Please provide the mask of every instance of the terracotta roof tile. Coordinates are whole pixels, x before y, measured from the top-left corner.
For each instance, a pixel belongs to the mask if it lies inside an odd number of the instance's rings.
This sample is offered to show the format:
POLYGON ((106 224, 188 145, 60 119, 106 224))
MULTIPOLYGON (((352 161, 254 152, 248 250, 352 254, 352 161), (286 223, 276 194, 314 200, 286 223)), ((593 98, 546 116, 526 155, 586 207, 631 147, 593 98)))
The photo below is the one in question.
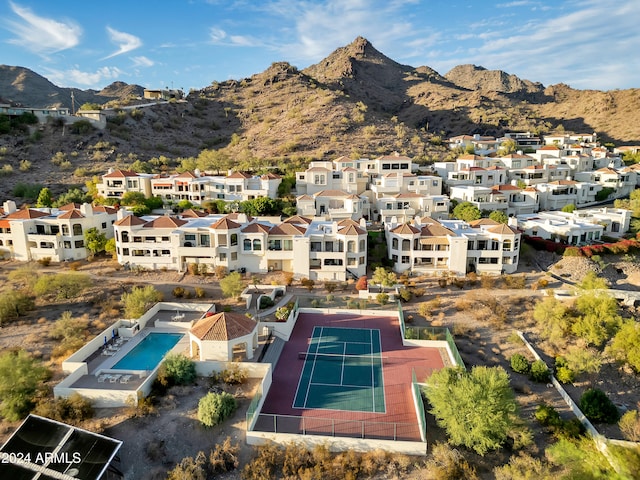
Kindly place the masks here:
POLYGON ((128 170, 121 170, 117 169, 119 170, 114 170, 113 172, 103 175, 103 178, 118 178, 131 177, 135 177, 139 176, 137 172, 132 171, 128 170))
POLYGON ((143 225, 147 223, 142 219, 134 215, 128 215, 117 221, 113 224, 116 226, 132 226, 143 225))
POLYGON ((177 228, 189 222, 175 217, 166 216, 158 217, 151 221, 146 223, 143 228, 177 228))
POLYGON ((210 226, 211 229, 219 230, 223 230, 236 229, 241 227, 240 223, 235 222, 226 216, 217 221, 210 226))
POLYGON ((391 232, 397 234, 408 234, 412 235, 420 232, 420 229, 408 224, 402 224, 393 229, 391 232))
POLYGON ((69 210, 65 211, 65 213, 58 215, 57 219, 70 219, 85 218, 85 217, 79 210, 73 209, 74 210, 69 210))
POLYGON ((196 322, 189 332, 200 340, 211 341, 226 341, 249 335, 255 330, 257 323, 252 319, 248 318, 244 315, 232 312, 222 312, 212 316, 203 318, 196 322))
POLYGON ((6 219, 32 219, 44 217, 51 215, 48 213, 33 209, 22 209, 14 212, 8 215, 7 215, 6 219))
POLYGON ((366 234, 366 231, 361 228, 361 227, 353 225, 349 225, 340 229, 338 233, 342 235, 350 236, 354 236, 366 234))

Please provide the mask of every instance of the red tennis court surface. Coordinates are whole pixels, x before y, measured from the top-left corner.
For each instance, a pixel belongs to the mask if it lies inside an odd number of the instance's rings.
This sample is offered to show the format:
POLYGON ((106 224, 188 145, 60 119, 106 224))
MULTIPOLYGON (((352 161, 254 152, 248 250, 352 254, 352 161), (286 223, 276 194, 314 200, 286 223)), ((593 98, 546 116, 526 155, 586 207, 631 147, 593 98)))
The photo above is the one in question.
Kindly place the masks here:
POLYGON ((290 339, 286 344, 273 372, 272 382, 254 429, 258 431, 280 431, 284 433, 326 433, 329 423, 334 430, 342 421, 342 430, 333 434, 345 436, 363 436, 371 438, 392 438, 409 441, 421 441, 419 424, 412 393, 412 372, 415 371, 418 381, 422 382, 433 371, 444 367, 440 349, 423 347, 403 346, 397 316, 381 317, 360 315, 300 313, 290 339), (293 408, 294 398, 304 363, 299 357, 299 352, 305 352, 315 326, 379 329, 381 334, 384 389, 386 413, 379 413, 293 408), (364 433, 365 424, 379 429, 379 433, 364 433), (299 418, 277 417, 273 415, 303 417, 302 422, 299 418), (275 421, 281 422, 276 429, 273 425, 275 421), (283 426, 288 421, 292 424, 288 427, 283 426))

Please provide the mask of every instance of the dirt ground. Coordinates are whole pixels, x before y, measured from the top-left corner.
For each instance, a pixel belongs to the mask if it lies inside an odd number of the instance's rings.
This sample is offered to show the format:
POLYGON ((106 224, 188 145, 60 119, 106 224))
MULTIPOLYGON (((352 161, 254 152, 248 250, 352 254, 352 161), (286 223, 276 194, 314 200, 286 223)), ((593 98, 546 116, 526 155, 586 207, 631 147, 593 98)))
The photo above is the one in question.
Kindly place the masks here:
MULTIPOLYGON (((543 290, 531 287, 542 279, 549 280, 548 289, 567 288, 560 279, 550 277, 534 265, 523 262, 521 274, 526 275, 526 288, 509 290, 498 282, 491 288, 484 288, 479 284, 461 289, 452 285, 440 288, 435 280, 417 279, 426 294, 403 305, 408 325, 447 326, 453 333, 462 358, 468 368, 475 365, 501 366, 509 372, 522 415, 534 432, 533 453, 541 454, 552 441, 550 435, 538 425, 533 417, 534 407, 543 401, 555 406, 565 418, 570 418, 569 409, 554 388, 531 382, 527 377, 511 372, 509 358, 516 352, 530 356, 523 345, 512 336, 514 330, 523 330, 547 360, 552 360, 551 353, 537 342, 531 316, 534 303, 544 295, 543 290), (419 314, 419 305, 429 301, 432 306, 430 315, 424 317, 419 314), (484 304, 488 298, 495 299, 494 309, 484 304)), ((254 380, 238 389, 230 386, 228 391, 238 397, 239 407, 233 418, 212 429, 203 428, 196 418, 198 400, 212 388, 209 379, 200 379, 195 386, 174 388, 162 398, 154 414, 142 417, 133 416, 130 410, 99 409, 96 419, 84 426, 124 441, 120 454, 120 465, 127 479, 161 479, 181 459, 201 451, 208 455, 213 447, 228 437, 239 446, 241 467, 252 457, 253 449, 244 443, 245 414, 257 384, 254 380)), ((107 260, 84 264, 79 271, 90 273, 96 285, 80 298, 67 302, 46 301, 39 304, 35 311, 22 321, 8 325, 0 330, 0 350, 22 347, 40 357, 55 370, 51 385, 60 380, 59 359, 50 360, 54 342, 47 336, 52 322, 68 309, 76 316, 86 315, 91 324, 87 335, 94 334, 118 316, 116 303, 122 293, 135 285, 152 284, 164 293, 166 300, 173 300, 171 293, 174 286, 206 288, 207 296, 203 301, 214 302, 221 306, 230 302, 223 300, 215 280, 168 272, 147 272, 133 275, 107 260)), ((605 363, 600 375, 584 378, 567 389, 575 401, 588 386, 596 386, 608 393, 621 408, 634 408, 640 399, 640 383, 637 376, 612 363, 605 363)), ((477 469, 482 478, 492 478, 492 467, 507 462, 511 452, 504 450, 481 457, 465 452, 465 456, 477 469)), ((579 279, 579 274, 572 275, 572 263, 540 255, 536 258, 544 267, 554 271, 561 271, 571 280, 579 279), (552 270, 559 261, 564 262, 561 268, 552 270)), ((436 426, 431 416, 427 415, 429 444, 447 441, 444 432, 436 426)), ((8 284, 7 273, 20 264, 0 263, 0 287, 8 284)), ((4 422, 0 425, 0 442, 4 442, 17 425, 4 422)), ((619 276, 619 270, 635 272, 632 267, 636 264, 612 266, 610 261, 606 269, 619 276)), ((620 439, 620 433, 615 426, 598 426, 608 436, 620 439)), ((53 266, 40 269, 47 272, 68 271, 67 266, 53 266)), ((239 470, 215 478, 240 479, 239 470)), ((327 293, 317 286, 313 294, 321 298, 327 293)), ((268 277, 260 280, 268 284, 278 279, 268 277)), ((292 289, 294 293, 305 293, 299 286, 292 289)), ((624 279, 616 279, 617 288, 624 283, 624 279)), ((405 478, 419 478, 421 474, 416 473, 405 478)), ((575 263, 574 267, 578 271, 585 266, 575 263)), ((632 309, 627 314, 637 316, 637 310, 632 309)))

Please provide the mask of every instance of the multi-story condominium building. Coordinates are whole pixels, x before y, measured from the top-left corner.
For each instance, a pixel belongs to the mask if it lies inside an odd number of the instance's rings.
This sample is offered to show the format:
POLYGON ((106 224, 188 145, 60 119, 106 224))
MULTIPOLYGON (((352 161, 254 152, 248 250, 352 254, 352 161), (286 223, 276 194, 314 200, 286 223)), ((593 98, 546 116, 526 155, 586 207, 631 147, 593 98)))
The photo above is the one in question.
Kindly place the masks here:
POLYGON ((146 198, 152 196, 151 182, 152 174, 140 174, 133 171, 109 169, 108 173, 102 176, 102 182, 96 185, 99 196, 108 199, 114 198, 121 199, 126 192, 138 192, 144 194, 146 198))
POLYGON ((332 162, 311 162, 308 168, 303 172, 296 172, 296 190, 299 195, 312 195, 324 190, 339 190, 358 195, 366 191, 369 178, 367 174, 357 169, 358 162, 353 160, 348 162, 341 157, 343 160, 332 162), (350 166, 341 166, 345 164, 350 166))
POLYGON ((530 132, 511 132, 506 134, 505 132, 504 137, 498 139, 502 144, 504 141, 511 140, 515 141, 518 149, 527 150, 536 150, 542 146, 542 142, 541 138, 530 132))
POLYGON ((438 274, 449 272, 459 276, 472 272, 495 274, 506 273, 513 273, 518 269, 520 233, 508 226, 489 219, 484 219, 469 223, 457 220, 437 220, 430 218, 416 218, 410 224, 385 224, 385 230, 389 257, 394 263, 394 271, 399 272, 409 271, 417 273, 438 274))
POLYGON ((111 207, 71 204, 56 208, 27 208, 18 210, 13 200, 4 203, 0 220, 0 255, 21 261, 31 261, 49 257, 54 262, 85 259, 90 254, 85 247, 84 233, 91 228, 95 228, 107 238, 113 238, 113 227, 117 214, 117 209, 111 207))
POLYGON ((579 182, 572 180, 563 180, 539 184, 538 183, 535 187, 538 192, 540 211, 552 211, 559 210, 568 205, 573 205, 577 206, 596 202, 598 193, 603 187, 595 183, 579 182))
POLYGON ((366 274, 367 235, 364 223, 348 219, 337 221, 314 220, 296 215, 281 222, 278 218, 258 219, 242 214, 199 216, 190 214, 179 216, 122 216, 114 225, 118 260, 121 264, 153 269, 186 270, 190 263, 205 264, 213 269, 221 265, 229 270, 263 273, 270 271, 284 271, 315 280, 346 280, 349 276, 358 277, 366 274))
POLYGON ((182 200, 187 200, 195 204, 201 204, 205 201, 222 199, 228 202, 249 200, 260 197, 277 198, 277 191, 281 181, 281 176, 271 173, 258 176, 240 172, 232 172, 225 176, 214 176, 202 175, 200 171, 188 172, 172 175, 165 175, 139 174, 135 172, 119 170, 113 170, 103 176, 102 182, 97 185, 98 195, 107 198, 122 198, 125 192, 133 191, 143 193, 146 197, 157 196, 168 202, 176 202, 182 200))
POLYGON ((550 134, 544 135, 544 143, 547 145, 560 145, 560 146, 577 144, 591 146, 596 146, 597 134, 595 133, 572 133, 550 134))
POLYGON ((297 212, 300 216, 320 217, 328 219, 346 219, 344 218, 358 219, 364 216, 369 218, 370 212, 368 200, 366 196, 361 196, 343 191, 337 190, 323 190, 311 195, 301 195, 296 198, 297 212))
POLYGON ((432 195, 426 196, 415 193, 403 193, 399 194, 380 197, 377 201, 375 207, 372 212, 372 219, 380 222, 387 223, 408 222, 416 216, 437 218, 447 218, 449 214, 449 198, 445 195, 432 195))
POLYGON ((451 137, 448 141, 449 147, 452 149, 461 148, 465 149, 471 146, 473 147, 475 153, 479 155, 489 155, 497 151, 503 141, 490 136, 482 136, 478 134, 472 135, 462 135, 451 137))
POLYGON ((617 170, 610 168, 601 168, 595 171, 581 172, 576 174, 575 179, 582 182, 588 182, 600 185, 604 188, 609 188, 613 189, 616 197, 623 197, 628 195, 636 188, 637 182, 637 172, 631 169, 625 169, 617 170))
POLYGON ((631 212, 628 210, 603 207, 590 209, 576 210, 572 212, 552 211, 529 215, 520 215, 510 220, 510 224, 529 236, 538 237, 571 245, 588 245, 601 240, 603 236, 619 237, 628 231, 631 216, 631 212))
POLYGON ((571 176, 571 169, 566 165, 558 165, 538 164, 520 168, 513 168, 508 171, 508 180, 521 182, 528 186, 557 181, 561 181, 569 179, 571 176))

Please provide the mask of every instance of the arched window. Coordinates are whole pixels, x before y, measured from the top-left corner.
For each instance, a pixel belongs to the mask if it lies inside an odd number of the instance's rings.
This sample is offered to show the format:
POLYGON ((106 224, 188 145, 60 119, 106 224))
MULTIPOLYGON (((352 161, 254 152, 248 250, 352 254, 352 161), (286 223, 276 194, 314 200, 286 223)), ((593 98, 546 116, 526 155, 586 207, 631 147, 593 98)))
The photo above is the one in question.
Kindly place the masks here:
POLYGON ((406 239, 403 239, 402 242, 402 250, 405 251, 409 251, 410 249, 410 240, 406 239))
POLYGON ((73 227, 73 234, 74 236, 81 235, 83 234, 82 227, 80 224, 74 224, 73 227))
POLYGON ((62 234, 68 236, 69 234, 69 226, 64 224, 62 226, 62 234))
POLYGON ((356 242, 352 240, 349 240, 347 243, 347 252, 352 253, 356 250, 355 249, 356 242))
POLYGON ((250 239, 244 239, 243 244, 243 250, 246 251, 250 251, 252 243, 250 239))
POLYGON ((230 235, 230 245, 233 246, 237 246, 238 242, 238 235, 234 233, 230 235))
POLYGON ((397 238, 393 238, 392 241, 392 248, 397 250, 398 248, 398 240, 397 238))
POLYGON ((262 250, 262 246, 261 241, 260 239, 254 239, 253 242, 253 250, 262 250))
POLYGON ((362 252, 365 250, 365 240, 360 240, 359 245, 359 251, 362 252))
POLYGON ((124 243, 128 243, 129 241, 129 235, 127 231, 123 231, 122 234, 122 242, 124 243))

